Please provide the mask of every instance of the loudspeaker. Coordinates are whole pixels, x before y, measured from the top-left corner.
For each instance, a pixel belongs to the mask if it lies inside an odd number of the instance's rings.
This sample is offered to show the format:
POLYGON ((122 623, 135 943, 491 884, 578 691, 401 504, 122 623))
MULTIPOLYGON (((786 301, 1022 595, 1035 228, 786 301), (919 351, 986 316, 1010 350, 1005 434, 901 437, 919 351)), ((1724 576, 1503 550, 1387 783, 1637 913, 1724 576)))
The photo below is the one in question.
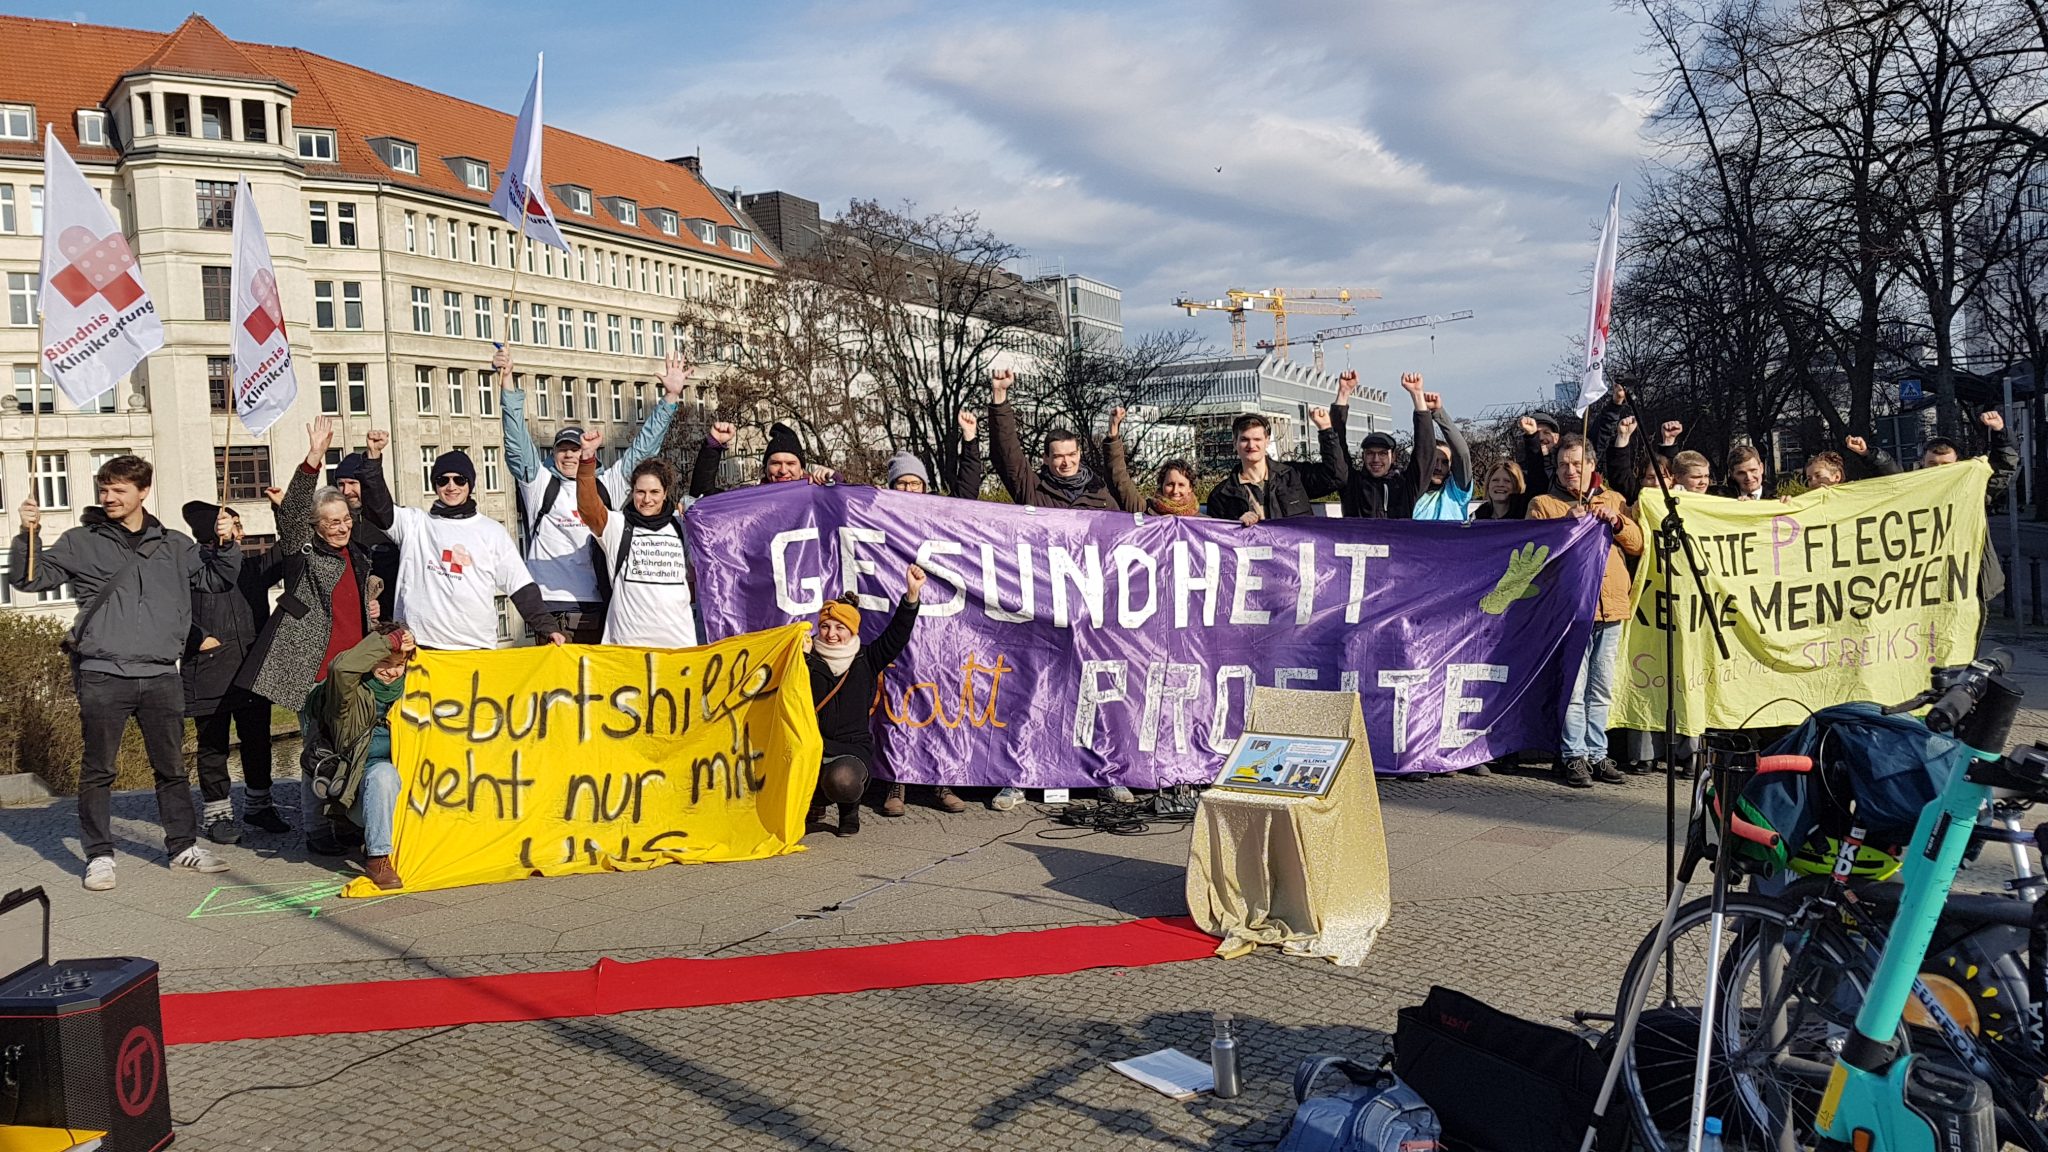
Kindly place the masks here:
POLYGON ((13 892, 0 901, 0 915, 39 901, 44 913, 43 957, 0 980, 0 1123, 106 1131, 102 1152, 155 1152, 173 1141, 158 989, 158 964, 148 959, 125 957, 72 960, 53 965, 48 961, 48 898, 39 888, 13 892))

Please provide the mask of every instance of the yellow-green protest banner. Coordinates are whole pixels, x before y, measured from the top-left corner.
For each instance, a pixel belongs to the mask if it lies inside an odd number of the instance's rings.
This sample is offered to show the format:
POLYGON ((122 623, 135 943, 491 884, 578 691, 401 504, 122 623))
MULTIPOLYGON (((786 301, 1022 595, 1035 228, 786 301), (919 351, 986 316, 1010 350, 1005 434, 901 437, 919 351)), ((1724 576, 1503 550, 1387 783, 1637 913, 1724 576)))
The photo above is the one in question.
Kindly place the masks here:
POLYGON ((1669 590, 1654 545, 1667 511, 1662 492, 1646 488, 1638 502, 1648 541, 1638 570, 1634 613, 1623 627, 1612 726, 1662 732, 1665 720, 1665 628, 1676 621, 1677 729, 1681 733, 1802 723, 1810 710, 1853 701, 1896 702, 1925 689, 1930 668, 1972 660, 1982 620, 1979 584, 1986 541, 1985 495, 1990 466, 1978 460, 1810 491, 1790 500, 1740 501, 1702 494, 1680 496, 1680 513, 1702 573, 1708 599, 1702 602, 1683 554, 1674 552, 1669 590), (1709 613, 1718 614, 1731 652, 1724 660, 1714 641, 1709 613))
MULTIPOLYGON (((392 707, 393 762, 404 781, 395 818, 393 864, 408 892, 584 872, 641 870, 672 862, 741 861, 798 851, 823 752, 802 645, 807 626, 794 624, 684 650, 569 645, 472 652, 421 652, 407 672, 403 695, 392 707)), ((390 894, 357 877, 342 893, 352 897, 390 894)))

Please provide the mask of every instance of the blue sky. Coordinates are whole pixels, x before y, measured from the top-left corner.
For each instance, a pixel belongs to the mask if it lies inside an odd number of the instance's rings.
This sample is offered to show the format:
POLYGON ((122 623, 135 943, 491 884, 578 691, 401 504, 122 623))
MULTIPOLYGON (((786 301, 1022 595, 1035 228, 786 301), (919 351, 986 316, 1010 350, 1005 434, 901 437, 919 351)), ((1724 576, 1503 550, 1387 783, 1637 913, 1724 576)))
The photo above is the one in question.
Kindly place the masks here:
MULTIPOLYGON (((1221 345, 1229 333, 1220 314, 1190 320, 1170 305, 1179 293, 1211 298, 1229 287, 1378 287, 1385 299, 1361 305, 1359 321, 1472 308, 1479 317, 1426 335, 1383 336, 1328 350, 1379 387, 1419 369, 1459 413, 1547 394, 1557 363, 1585 322, 1585 283, 1609 186, 1639 177, 1646 95, 1639 17, 1604 0, 1438 0, 1252 4, 1199 0, 999 5, 890 0, 617 7, 465 0, 305 0, 292 4, 225 3, 201 9, 231 37, 305 48, 515 112, 537 49, 547 51, 549 123, 664 157, 702 150, 709 180, 751 191, 781 188, 821 201, 828 214, 854 196, 978 210, 988 226, 1032 255, 1120 286, 1130 328, 1191 327, 1221 345)), ((150 3, 12 4, 22 14, 146 28, 173 28, 185 11, 150 3)), ((1295 334, 1325 325, 1319 318, 1296 317, 1295 334)), ((1270 335, 1270 321, 1253 318, 1253 339, 1270 335)))

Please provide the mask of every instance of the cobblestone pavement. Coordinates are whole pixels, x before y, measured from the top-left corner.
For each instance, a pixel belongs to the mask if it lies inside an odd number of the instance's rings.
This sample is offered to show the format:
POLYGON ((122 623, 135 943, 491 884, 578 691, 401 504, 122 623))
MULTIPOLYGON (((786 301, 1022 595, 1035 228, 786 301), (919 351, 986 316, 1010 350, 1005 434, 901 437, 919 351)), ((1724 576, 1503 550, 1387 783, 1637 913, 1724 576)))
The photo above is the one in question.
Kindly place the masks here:
MULTIPOLYGON (((1038 1149, 1271 1147, 1284 1121, 1292 1066, 1318 1050, 1375 1057, 1389 1045, 1396 1012, 1442 982, 1532 1018, 1568 1023, 1574 1009, 1611 1010, 1620 971, 1661 908, 1665 790, 1661 778, 1573 793, 1535 773, 1380 782, 1397 904, 1368 962, 1355 970, 1263 952, 1252 957, 574 1020, 200 1045, 170 1049, 169 1075, 181 1149, 1038 1149), (1236 1100, 1171 1101, 1117 1075, 1107 1062, 1169 1046, 1204 1053, 1212 1010, 1238 1017, 1246 1092, 1236 1100)), ((811 838, 811 851, 767 861, 528 881, 362 902, 328 896, 336 869, 305 858, 296 839, 259 834, 224 852, 234 871, 199 882, 164 870, 147 793, 116 797, 121 886, 99 896, 81 891, 72 804, 0 811, 0 885, 46 884, 56 906, 54 951, 61 957, 136 953, 161 960, 166 992, 574 968, 597 959, 752 954, 1183 913, 1184 825, 1146 836, 1072 835, 1032 809, 947 816, 915 805, 904 820, 871 819, 856 839, 811 838)), ((2020 670, 2038 700, 2048 703, 2048 644, 2026 641, 2020 670)), ((2032 710, 2015 739, 2048 736, 2048 711, 2032 710)))

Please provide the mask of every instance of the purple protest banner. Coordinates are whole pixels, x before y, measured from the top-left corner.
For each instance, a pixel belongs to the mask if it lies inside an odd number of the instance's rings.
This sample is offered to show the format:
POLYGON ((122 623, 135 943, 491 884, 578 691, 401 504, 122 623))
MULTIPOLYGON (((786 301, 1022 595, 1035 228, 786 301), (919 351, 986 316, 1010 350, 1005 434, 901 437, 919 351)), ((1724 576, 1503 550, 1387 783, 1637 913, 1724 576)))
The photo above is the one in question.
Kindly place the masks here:
POLYGON ((1213 780, 1243 724, 1252 683, 1361 692, 1376 770, 1407 773, 1453 771, 1522 749, 1554 749, 1589 628, 1610 538, 1596 520, 1441 523, 1302 518, 1250 527, 1212 519, 1047 510, 856 487, 787 483, 741 489, 695 503, 685 518, 704 620, 712 639, 813 617, 824 600, 850 591, 861 598, 864 640, 878 635, 902 593, 905 567, 914 560, 931 576, 911 642, 889 672, 873 712, 883 776, 914 784, 1143 788, 1213 780))

